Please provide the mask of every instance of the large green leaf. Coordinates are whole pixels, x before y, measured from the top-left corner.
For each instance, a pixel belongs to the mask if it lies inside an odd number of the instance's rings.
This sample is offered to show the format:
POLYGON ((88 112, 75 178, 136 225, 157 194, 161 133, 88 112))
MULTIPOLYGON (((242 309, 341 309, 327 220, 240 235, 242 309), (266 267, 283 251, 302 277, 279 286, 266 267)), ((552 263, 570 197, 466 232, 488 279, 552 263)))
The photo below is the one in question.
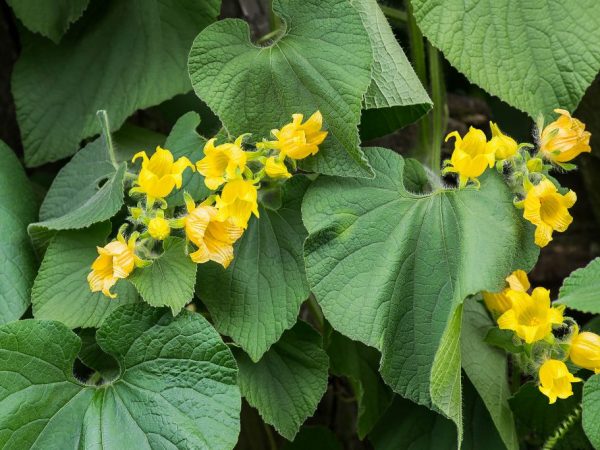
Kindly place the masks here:
POLYGON ((63 35, 72 23, 79 19, 87 7, 90 0, 51 0, 40 2, 36 0, 7 0, 15 14, 30 31, 38 33, 51 39, 54 43, 58 43, 63 35))
POLYGON ((439 408, 460 424, 460 396, 456 392, 460 382, 460 352, 458 346, 460 315, 457 307, 467 296, 483 290, 498 291, 506 274, 517 268, 529 269, 535 261, 539 251, 533 242, 532 229, 524 221, 512 203, 512 195, 500 177, 493 172, 481 178, 481 189, 449 190, 440 189, 428 194, 414 194, 406 190, 403 181, 404 159, 387 149, 367 149, 369 161, 377 173, 374 180, 319 177, 306 193, 302 209, 304 223, 310 234, 304 246, 308 279, 326 317, 335 329, 351 338, 380 349, 382 353, 381 372, 385 381, 398 393, 418 403, 439 408))
POLYGON ((357 434, 361 440, 368 434, 392 401, 393 394, 389 387, 384 384, 378 371, 380 356, 378 351, 359 342, 350 340, 341 334, 334 331, 331 336, 327 350, 330 360, 330 370, 332 374, 346 377, 351 384, 358 405, 357 434))
POLYGON ((69 156, 76 151, 80 141, 101 131, 95 116, 96 110, 107 109, 116 129, 136 110, 157 104, 191 88, 186 71, 187 56, 194 36, 219 14, 220 0, 205 0, 200 2, 192 0, 143 0, 125 1, 93 1, 84 17, 71 28, 58 46, 44 38, 25 31, 21 34, 22 52, 13 72, 12 84, 18 119, 28 165, 35 166, 69 156), (78 95, 72 95, 75 87, 78 95))
POLYGON ((109 223, 101 223, 84 230, 62 231, 57 234, 49 245, 34 283, 32 291, 33 314, 38 319, 58 320, 71 328, 84 327, 98 327, 112 311, 122 304, 131 303, 137 300, 135 289, 127 281, 119 281, 113 291, 119 296, 115 299, 110 299, 100 292, 92 293, 87 282, 87 276, 91 269, 91 265, 97 256, 96 246, 104 246, 111 228, 109 223))
POLYGON ((0 324, 18 319, 25 312, 30 302, 30 292, 36 272, 36 260, 27 232, 27 225, 36 219, 37 203, 30 183, 20 163, 14 153, 4 142, 0 140, 0 268, 0 324))
POLYGON ((247 230, 235 246, 235 257, 227 270, 213 263, 199 265, 196 291, 210 312, 216 328, 222 333, 232 337, 249 355, 256 362, 272 344, 277 341, 283 332, 295 323, 301 303, 308 297, 309 291, 302 255, 302 247, 306 234, 301 218, 300 205, 309 181, 305 176, 296 176, 285 183, 281 206, 277 211, 260 206, 260 220, 252 217, 247 230))
POLYGON ((327 354, 323 349, 321 336, 307 323, 300 321, 291 329, 286 331, 281 338, 256 364, 241 350, 234 351, 239 367, 239 385, 242 394, 249 404, 257 409, 265 422, 273 425, 280 434, 289 440, 293 440, 303 422, 316 411, 317 406, 327 387, 329 360, 327 354))
POLYGON ((430 109, 432 104, 430 99, 397 41, 383 13, 379 7, 376 0, 352 0, 352 3, 360 13, 364 26, 368 33, 373 53, 373 62, 370 85, 364 97, 363 106, 364 110, 360 124, 361 136, 364 140, 387 134, 418 119, 430 109))
POLYGON ((597 374, 588 379, 584 385, 583 394, 583 428, 594 448, 600 448, 600 375, 597 374))
POLYGON ((126 164, 113 161, 104 139, 99 137, 80 151, 62 168, 54 180, 41 206, 39 214, 40 222, 29 225, 28 230, 34 241, 42 241, 46 240, 59 230, 80 229, 110 219, 122 208, 124 196, 124 181, 126 169, 126 164))
POLYGON ((494 326, 484 306, 480 303, 472 299, 464 304, 463 323, 461 337, 461 352, 463 369, 482 399, 507 449, 512 450, 518 450, 519 447, 514 418, 508 402, 511 395, 508 383, 507 353, 491 346, 484 341, 489 330, 494 326))
POLYGON ((600 291, 600 258, 596 258, 585 267, 572 272, 569 277, 564 280, 559 293, 559 298, 556 303, 566 305, 568 308, 588 313, 596 314, 600 314, 600 298, 598 294, 600 291))
POLYGON ((411 0, 417 22, 424 35, 437 47, 442 50, 448 61, 472 81, 513 106, 525 111, 535 119, 540 112, 549 116, 554 108, 574 109, 600 69, 600 3, 595 0, 585 0, 573 2, 562 2, 558 0, 530 0, 526 2, 515 0, 411 0))
POLYGON ((197 264, 192 261, 185 251, 186 243, 182 238, 171 237, 164 241, 164 252, 147 267, 135 270, 128 279, 137 289, 144 301, 153 306, 169 306, 175 316, 183 307, 193 299, 197 264))
POLYGON ((329 134, 317 155, 302 162, 305 168, 319 172, 347 176, 369 176, 371 173, 359 147, 358 124, 360 120, 361 101, 370 84, 372 57, 369 39, 358 12, 348 0, 274 0, 273 5, 274 12, 283 19, 284 29, 271 46, 259 47, 250 41, 248 24, 239 20, 224 20, 207 27, 195 40, 189 57, 189 72, 195 92, 220 118, 227 130, 234 135, 251 132, 258 137, 269 137, 270 130, 290 121, 292 113, 303 113, 307 117, 318 109, 322 112, 329 134))
POLYGON ((236 382, 237 367, 233 356, 218 334, 201 315, 187 312, 175 318, 165 311, 140 304, 124 306, 113 313, 97 332, 99 346, 118 360, 121 370, 120 377, 115 381, 98 386, 84 384, 73 377, 73 364, 81 345, 80 338, 59 322, 28 320, 11 323, 0 328, 0 445, 5 448, 65 449, 98 448, 109 450, 165 448, 194 449, 231 449, 235 444, 239 430, 240 394, 236 382))

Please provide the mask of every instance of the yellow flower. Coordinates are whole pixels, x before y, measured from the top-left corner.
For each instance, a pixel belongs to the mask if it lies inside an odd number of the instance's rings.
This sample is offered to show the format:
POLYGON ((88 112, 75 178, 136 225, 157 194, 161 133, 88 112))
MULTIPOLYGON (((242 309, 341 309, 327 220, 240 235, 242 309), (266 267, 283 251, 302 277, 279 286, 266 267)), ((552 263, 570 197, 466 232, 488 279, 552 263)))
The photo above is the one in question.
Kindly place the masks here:
POLYGON ((550 359, 543 363, 539 370, 539 375, 540 383, 539 390, 549 398, 549 403, 554 404, 557 398, 565 399, 573 395, 572 387, 572 383, 582 381, 582 379, 576 377, 571 374, 564 362, 558 360, 550 359))
POLYGON ((128 277, 135 267, 136 263, 140 261, 135 254, 135 243, 137 235, 133 235, 126 244, 123 236, 119 234, 116 241, 113 241, 103 247, 97 247, 98 256, 91 266, 92 271, 88 274, 87 279, 91 292, 97 292, 101 291, 105 296, 116 299, 117 295, 110 292, 110 288, 115 285, 118 279, 123 279, 128 277))
POLYGON ((199 204, 197 207, 191 199, 186 199, 186 204, 189 214, 184 218, 185 224, 185 231, 187 238, 199 249, 189 255, 194 263, 204 263, 210 260, 217 262, 226 269, 234 257, 233 250, 233 245, 236 241, 243 233, 243 228, 235 226, 232 220, 228 219, 223 221, 218 219, 218 210, 213 206, 199 204))
POLYGON ((522 291, 510 290, 507 295, 511 302, 511 308, 502 314, 497 320, 500 329, 508 329, 513 331, 528 344, 541 340, 548 336, 551 332, 553 324, 561 324, 563 320, 563 314, 564 306, 552 307, 550 300, 550 292, 546 289, 539 287, 534 289, 531 295, 522 291))
POLYGON ((219 211, 218 216, 218 220, 225 220, 229 217, 235 225, 245 229, 252 213, 259 218, 257 198, 257 189, 252 181, 240 179, 235 179, 226 183, 222 191, 221 195, 216 197, 216 206, 219 211))
POLYGON ((600 336, 591 332, 583 332, 578 334, 572 339, 569 356, 572 362, 580 367, 592 370, 596 373, 600 373, 600 336))
POLYGON ((247 154, 241 147, 244 135, 237 137, 234 143, 227 143, 216 146, 214 145, 215 139, 210 139, 206 144, 204 148, 204 158, 197 162, 196 166, 198 170, 205 178, 205 183, 208 188, 212 190, 216 189, 228 179, 234 178, 245 171, 247 160, 247 154))
POLYGON ((530 284, 526 273, 522 270, 517 270, 505 279, 510 287, 504 289, 498 293, 492 293, 485 291, 483 293, 484 302, 487 308, 492 312, 498 314, 502 314, 512 307, 512 302, 508 295, 509 290, 514 290, 523 292, 527 292, 530 288, 530 284))
POLYGON ((148 232, 153 239, 159 240, 163 240, 167 238, 170 234, 170 226, 168 220, 164 219, 164 217, 157 215, 148 222, 148 232))
POLYGON ((540 151, 546 158, 554 162, 563 163, 570 161, 583 152, 591 152, 591 148, 589 144, 591 133, 585 130, 585 125, 577 119, 571 117, 568 111, 560 109, 554 109, 556 113, 560 114, 559 118, 545 127, 541 134, 540 151))
POLYGON ((457 131, 450 133, 446 136, 446 141, 453 137, 456 138, 455 147, 450 160, 450 165, 444 169, 444 173, 451 172, 459 174, 459 186, 464 188, 469 180, 477 182, 477 178, 484 172, 487 167, 493 167, 495 159, 495 155, 496 145, 487 142, 485 134, 481 130, 471 127, 468 133, 462 138, 457 131))
POLYGON ((494 122, 490 122, 490 126, 492 133, 492 138, 489 142, 489 146, 493 148, 495 152, 495 156, 496 160, 508 159, 515 155, 519 147, 516 141, 510 137, 502 133, 498 126, 494 122))
POLYGON ((131 192, 136 193, 142 193, 146 195, 148 203, 151 204, 157 199, 162 199, 168 196, 175 187, 181 188, 182 182, 182 173, 188 167, 195 170, 191 162, 185 157, 181 157, 175 162, 171 152, 158 146, 150 159, 144 151, 139 152, 133 157, 132 162, 135 162, 138 158, 142 158, 142 167, 139 175, 131 192))
POLYGON ((323 118, 319 110, 317 111, 303 124, 303 114, 292 114, 292 122, 285 125, 280 129, 275 129, 271 131, 272 135, 278 140, 258 143, 256 148, 266 148, 277 149, 285 156, 298 160, 303 159, 318 152, 319 146, 325 139, 328 133, 322 129, 323 118))
POLYGON ((284 178, 284 179, 289 178, 292 176, 289 172, 284 162, 278 160, 273 156, 268 158, 267 159, 265 165, 265 171, 268 176, 273 179, 284 178))
POLYGON ((523 217, 532 223, 536 226, 535 237, 535 242, 538 246, 543 247, 547 245, 552 239, 553 231, 564 232, 572 222, 573 218, 568 212, 568 208, 572 207, 576 201, 577 197, 573 191, 569 191, 564 195, 559 193, 556 187, 551 181, 544 179, 538 184, 530 188, 523 203, 524 211, 523 217))

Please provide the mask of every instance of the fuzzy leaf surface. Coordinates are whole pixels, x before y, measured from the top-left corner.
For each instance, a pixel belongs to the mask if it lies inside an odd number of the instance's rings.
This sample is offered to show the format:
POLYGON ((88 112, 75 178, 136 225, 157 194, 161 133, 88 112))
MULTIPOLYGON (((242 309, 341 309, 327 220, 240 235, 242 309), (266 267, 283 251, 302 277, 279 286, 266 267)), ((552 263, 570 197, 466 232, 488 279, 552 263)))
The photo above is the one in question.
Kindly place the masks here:
POLYGON ((600 314, 600 297, 597 295, 600 290, 600 258, 596 258, 585 267, 572 272, 569 277, 564 280, 559 292, 559 298, 556 303, 566 305, 568 308, 586 313, 596 314, 600 314))

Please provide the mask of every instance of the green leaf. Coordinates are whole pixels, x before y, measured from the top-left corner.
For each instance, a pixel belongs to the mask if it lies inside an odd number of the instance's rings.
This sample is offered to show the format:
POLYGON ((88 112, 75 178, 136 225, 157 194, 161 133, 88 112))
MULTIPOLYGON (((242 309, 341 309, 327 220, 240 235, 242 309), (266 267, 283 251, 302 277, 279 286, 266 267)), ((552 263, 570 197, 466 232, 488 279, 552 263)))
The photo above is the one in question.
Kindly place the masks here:
MULTIPOLYGON (((206 139, 199 135, 196 130, 200 123, 200 116, 194 112, 188 112, 179 118, 173 127, 165 143, 165 148, 169 149, 173 154, 175 158, 185 156, 194 164, 205 156, 203 150, 206 143, 206 139)), ((183 177, 182 188, 171 194, 167 199, 170 205, 180 206, 184 204, 183 195, 184 191, 188 192, 196 201, 203 200, 210 195, 211 191, 204 185, 204 178, 200 173, 189 170, 184 171, 183 177)))
POLYGON ((121 305, 137 301, 137 295, 133 286, 124 281, 119 281, 113 291, 119 296, 115 299, 110 299, 100 292, 92 293, 87 282, 87 278, 91 265, 97 256, 96 246, 104 246, 111 228, 109 223, 101 223, 84 230, 59 232, 49 245, 34 283, 32 293, 33 316, 39 319, 58 320, 70 328, 87 327, 98 327, 112 311, 121 305))
POLYGON ((96 329, 90 328, 80 330, 78 334, 81 340, 81 348, 78 355, 78 359, 87 367, 101 374, 103 380, 114 380, 120 375, 120 369, 117 360, 112 356, 104 352, 98 344, 96 340, 96 329))
POLYGON ((98 138, 80 151, 61 169, 52 184, 41 206, 39 214, 40 221, 29 225, 28 231, 34 241, 42 243, 53 235, 55 231, 86 228, 92 224, 108 220, 120 210, 123 204, 126 163, 121 163, 115 166, 111 160, 111 156, 103 138, 98 138))
POLYGON ((302 427, 293 442, 287 443, 283 446, 283 450, 306 450, 310 449, 329 450, 342 450, 342 445, 331 430, 323 426, 308 426, 302 427))
MULTIPOLYGON (((534 382, 528 382, 519 389, 510 400, 510 404, 517 423, 519 434, 533 448, 541 448, 556 432, 561 426, 580 406, 582 395, 582 383, 573 384, 574 395, 566 399, 561 399, 554 404, 550 405, 547 397, 542 394, 534 382)), ((581 420, 577 420, 574 424, 554 448, 564 450, 577 450, 590 449, 591 447, 582 429, 581 420)))
MULTIPOLYGON (((457 448, 456 444, 457 438, 456 430, 451 421, 428 409, 396 396, 394 401, 373 431, 369 434, 369 438, 375 450, 393 450, 400 449, 423 450, 453 450, 457 448)), ((482 401, 468 379, 465 384, 464 410, 465 422, 465 434, 461 449, 466 450, 480 450, 483 445, 490 450, 501 450, 505 448, 482 401)))
POLYGON ((600 2, 589 0, 574 2, 554 2, 550 5, 544 0, 532 0, 525 3, 514 0, 485 0, 468 4, 461 0, 412 0, 415 17, 423 33, 435 47, 441 49, 448 61, 473 82, 515 107, 526 112, 535 119, 540 112, 549 116, 554 108, 574 110, 587 88, 591 84, 600 68, 600 2))
POLYGON ((59 43, 63 35, 67 30, 71 24, 80 18, 88 5, 89 0, 54 0, 41 2, 34 0, 7 0, 15 14, 28 29, 33 32, 38 33, 52 40, 55 44, 59 43))
POLYGON ((454 312, 463 299, 482 290, 494 291, 500 289, 505 276, 517 268, 529 269, 534 263, 539 251, 533 242, 532 228, 526 224, 512 202, 512 195, 500 177, 491 172, 481 178, 481 190, 438 190, 428 194, 414 194, 406 191, 403 180, 404 160, 398 155, 386 149, 367 149, 367 156, 377 175, 374 180, 319 177, 306 193, 302 209, 304 223, 310 233, 304 247, 308 279, 327 319, 335 329, 353 339, 377 348, 382 352, 381 372, 385 381, 398 393, 423 405, 439 407, 447 413, 454 411, 453 417, 459 424, 458 405, 447 403, 458 401, 457 388, 460 362, 457 346, 460 320, 454 312), (434 401, 430 376, 435 366, 439 371, 432 374, 450 382, 436 382, 434 401), (451 364, 453 370, 447 373, 445 364, 451 364), (444 354, 439 348, 453 350, 444 354))
POLYGON ((164 248, 164 253, 154 261, 150 266, 136 269, 128 279, 136 288, 145 302, 155 307, 166 306, 170 307, 175 316, 183 307, 193 299, 197 265, 190 259, 185 250, 186 244, 185 240, 175 237, 169 237, 163 242, 164 248))
POLYGON ((220 4, 219 0, 164 0, 93 2, 84 17, 71 28, 58 46, 41 37, 24 31, 21 35, 22 53, 14 68, 12 86, 26 158, 27 165, 36 166, 66 157, 74 153, 82 139, 95 135, 101 130, 94 114, 99 108, 108 110, 114 128, 119 128, 126 118, 135 111, 160 103, 191 88, 186 72, 187 57, 194 36, 218 16, 220 4), (56 120, 60 120, 61 126, 56 126, 56 120), (73 95, 74 86, 78 95, 73 95))
POLYGON ((306 118, 317 110, 321 111, 329 134, 317 155, 304 160, 302 166, 308 170, 344 176, 368 176, 372 174, 359 147, 358 124, 360 120, 361 101, 370 84, 372 57, 369 39, 357 10, 346 0, 322 0, 318 2, 299 0, 274 0, 272 9, 283 21, 283 31, 270 46, 260 47, 250 41, 248 25, 244 21, 227 19, 209 26, 196 37, 190 53, 189 72, 195 92, 220 118, 228 132, 234 135, 251 132, 258 138, 269 137, 271 129, 279 127, 290 121, 292 113, 303 113, 306 118))
POLYGON ((199 265, 196 292, 207 307, 218 331, 229 336, 245 350, 254 361, 258 361, 271 345, 279 339, 282 333, 296 322, 300 305, 310 295, 302 255, 302 247, 306 234, 301 218, 300 205, 309 181, 305 176, 297 176, 285 182, 282 207, 276 211, 259 207, 260 219, 251 218, 248 228, 235 246, 235 257, 228 269, 224 270, 220 265, 213 263, 199 265))
POLYGON ((145 150, 151 154, 158 145, 164 145, 166 138, 163 134, 128 123, 125 123, 119 130, 112 135, 113 143, 115 150, 115 157, 118 162, 124 161, 129 163, 135 154, 140 151, 145 150))
POLYGON ((526 350, 522 344, 522 343, 517 342, 514 332, 510 330, 502 330, 496 327, 491 327, 488 331, 484 339, 486 343, 512 353, 520 353, 526 350))
POLYGON ((489 345, 484 340, 489 330, 495 328, 485 308, 480 302, 471 299, 464 304, 463 311, 463 324, 461 338, 462 367, 482 399, 507 449, 519 450, 519 446, 514 419, 508 400, 511 395, 507 379, 508 373, 507 356, 505 352, 489 345))
POLYGON ((27 225, 36 219, 37 203, 30 183, 20 163, 14 153, 4 142, 0 141, 0 268, 0 324, 15 320, 22 316, 30 304, 30 292, 35 276, 37 262, 27 232, 27 225))
POLYGON ((600 374, 596 374, 588 379, 585 384, 583 390, 583 418, 582 416, 583 429, 595 449, 600 447, 600 374))
POLYGON ((572 272, 569 277, 564 280, 559 292, 559 298, 556 303, 565 305, 571 309, 587 313, 596 314, 600 314, 600 300, 598 296, 600 289, 600 258, 596 258, 585 267, 572 272))
POLYGON ((331 336, 327 350, 330 360, 330 370, 333 375, 346 377, 351 385, 358 404, 357 434, 361 440, 368 434, 392 401, 393 394, 389 387, 383 383, 378 370, 379 368, 380 355, 378 351, 359 342, 350 340, 341 334, 334 331, 331 336))
POLYGON ((0 445, 5 448, 67 449, 90 448, 114 449, 163 448, 232 449, 239 433, 240 394, 236 382, 237 367, 233 356, 218 334, 201 315, 186 312, 175 318, 165 311, 138 304, 124 306, 113 313, 98 331, 97 340, 102 349, 117 359, 121 368, 120 377, 115 381, 98 386, 84 384, 73 377, 73 364, 81 345, 80 338, 59 322, 28 320, 11 323, 0 328, 0 364, 3 369, 0 379, 0 445))
POLYGON ((371 82, 363 100, 363 113, 360 126, 361 136, 365 140, 384 135, 413 122, 426 113, 432 107, 432 103, 427 93, 421 84, 410 63, 406 57, 376 0, 353 0, 352 3, 359 12, 364 26, 368 33, 373 54, 373 62, 371 74, 371 82))
POLYGON ((292 329, 286 331, 278 342, 255 364, 241 349, 234 352, 239 366, 239 385, 242 394, 249 404, 257 409, 265 422, 274 426, 277 431, 288 440, 293 440, 304 421, 315 412, 317 406, 327 387, 329 359, 322 347, 322 338, 311 326, 300 320, 292 329))

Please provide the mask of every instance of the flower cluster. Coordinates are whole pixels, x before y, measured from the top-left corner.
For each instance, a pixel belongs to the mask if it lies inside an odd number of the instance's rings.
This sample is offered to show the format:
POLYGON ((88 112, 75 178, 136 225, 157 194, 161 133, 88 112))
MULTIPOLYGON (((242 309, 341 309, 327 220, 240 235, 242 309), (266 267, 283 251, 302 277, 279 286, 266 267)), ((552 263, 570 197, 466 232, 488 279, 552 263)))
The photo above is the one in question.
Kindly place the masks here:
POLYGON ((573 220, 568 211, 576 201, 576 194, 572 191, 561 187, 555 179, 549 176, 549 172, 554 169, 567 171, 576 168, 570 162, 581 153, 590 152, 590 133, 585 130, 585 125, 564 110, 556 109, 560 117, 545 127, 541 126, 536 146, 529 143, 519 143, 503 133, 495 123, 490 123, 492 137, 488 141, 484 132, 472 127, 463 138, 456 131, 449 134, 446 139, 455 138, 454 149, 450 159, 445 161, 443 173, 457 173, 460 189, 471 183, 479 188, 478 177, 482 175, 486 169, 496 166, 499 172, 503 173, 509 186, 516 195, 515 206, 523 210, 523 217, 536 226, 535 243, 542 248, 550 242, 554 231, 564 232, 573 220))
POLYGON ((322 129, 323 121, 321 113, 317 111, 303 123, 303 114, 294 114, 291 122, 271 132, 272 138, 253 143, 250 133, 239 136, 235 141, 217 144, 217 138, 209 139, 204 147, 204 157, 193 164, 185 155, 176 159, 169 150, 160 147, 150 156, 143 150, 132 158, 132 164, 141 159, 140 171, 130 173, 133 183, 128 197, 137 203, 130 206, 126 224, 121 227, 115 240, 97 249, 99 255, 93 263, 87 279, 92 292, 101 292, 108 297, 115 298, 111 290, 118 280, 126 278, 136 269, 142 270, 161 254, 162 242, 170 236, 178 233, 186 239, 188 256, 197 264, 213 261, 227 268, 234 256, 233 244, 244 234, 252 215, 259 217, 259 191, 263 186, 276 187, 292 176, 297 161, 316 154, 328 133, 322 129), (185 170, 204 176, 204 183, 212 192, 208 197, 196 204, 196 192, 183 192, 184 208, 173 201, 175 191, 182 189, 185 170), (131 230, 128 240, 124 237, 127 230, 131 230))
POLYGON ((540 391, 549 398, 549 403, 555 403, 558 398, 565 399, 573 394, 572 383, 583 381, 572 374, 567 363, 575 368, 578 367, 600 372, 600 336, 590 332, 580 332, 577 324, 572 318, 564 316, 564 305, 555 306, 551 303, 549 291, 541 286, 532 290, 526 274, 523 270, 517 270, 506 278, 506 287, 499 293, 482 292, 484 303, 496 321, 499 329, 512 331, 511 342, 505 348, 515 354, 514 361, 522 370, 538 379, 540 391))

